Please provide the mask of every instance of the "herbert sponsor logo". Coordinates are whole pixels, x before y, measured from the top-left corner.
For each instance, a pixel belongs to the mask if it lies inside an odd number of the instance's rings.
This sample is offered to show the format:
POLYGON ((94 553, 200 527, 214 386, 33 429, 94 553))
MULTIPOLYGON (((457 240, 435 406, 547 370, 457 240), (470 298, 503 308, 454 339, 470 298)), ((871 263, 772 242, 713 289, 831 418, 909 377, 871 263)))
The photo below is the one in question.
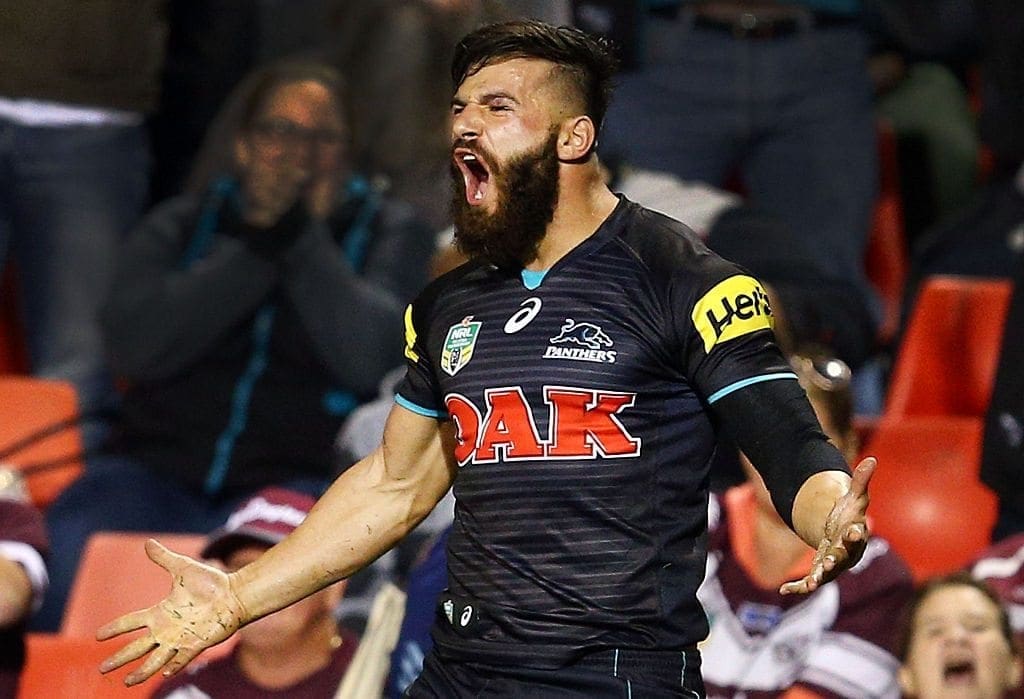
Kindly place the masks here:
POLYGON ((716 344, 754 332, 774 327, 772 313, 767 295, 757 280, 745 275, 736 275, 721 282, 704 294, 694 307, 691 317, 704 343, 705 352, 709 352, 716 344))
POLYGON ((577 322, 571 318, 567 318, 558 335, 549 339, 550 344, 545 351, 544 358, 563 359, 609 363, 614 363, 617 351, 608 349, 613 346, 613 341, 598 325, 587 322, 577 322))

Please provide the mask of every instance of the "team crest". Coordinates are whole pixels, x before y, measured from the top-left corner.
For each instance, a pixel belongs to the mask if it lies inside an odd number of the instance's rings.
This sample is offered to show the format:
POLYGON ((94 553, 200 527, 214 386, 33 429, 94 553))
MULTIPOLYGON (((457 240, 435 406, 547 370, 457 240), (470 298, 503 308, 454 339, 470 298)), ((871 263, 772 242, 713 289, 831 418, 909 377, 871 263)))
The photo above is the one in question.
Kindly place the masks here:
POLYGON ((467 316, 459 324, 451 326, 447 334, 441 354, 440 365, 442 370, 452 377, 471 360, 482 322, 472 322, 473 316, 467 316))

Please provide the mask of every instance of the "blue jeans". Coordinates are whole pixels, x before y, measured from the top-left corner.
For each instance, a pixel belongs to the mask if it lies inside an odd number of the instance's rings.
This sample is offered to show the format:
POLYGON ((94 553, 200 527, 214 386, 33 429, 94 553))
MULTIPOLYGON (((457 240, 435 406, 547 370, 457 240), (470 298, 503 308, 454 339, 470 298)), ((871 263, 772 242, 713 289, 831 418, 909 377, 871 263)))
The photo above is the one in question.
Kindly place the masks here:
MULTIPOLYGON (((83 475, 73 483, 46 509, 46 520, 51 546, 48 564, 50 583, 43 606, 30 623, 34 630, 52 632, 59 631, 65 604, 84 547, 91 533, 99 531, 206 533, 220 527, 239 504, 253 493, 241 493, 229 498, 213 499, 186 489, 133 460, 116 456, 97 456, 90 460, 83 475)), ((281 485, 318 497, 329 483, 313 479, 303 479, 281 485)))
POLYGON ((0 119, 0 271, 6 262, 8 250, 17 270, 21 308, 33 374, 70 381, 76 386, 81 407, 86 410, 111 404, 114 395, 96 315, 107 291, 122 240, 140 216, 147 202, 150 161, 147 138, 143 126, 28 127, 0 119))
POLYGON ((646 29, 646 67, 623 77, 608 113, 601 145, 602 153, 619 155, 636 166, 671 172, 683 179, 724 186, 732 175, 739 174, 752 204, 775 216, 795 231, 826 276, 853 281, 871 299, 863 261, 877 186, 877 148, 872 89, 866 67, 866 39, 855 25, 806 30, 772 39, 739 39, 726 32, 692 26, 692 16, 684 10, 677 19, 651 18, 646 29))

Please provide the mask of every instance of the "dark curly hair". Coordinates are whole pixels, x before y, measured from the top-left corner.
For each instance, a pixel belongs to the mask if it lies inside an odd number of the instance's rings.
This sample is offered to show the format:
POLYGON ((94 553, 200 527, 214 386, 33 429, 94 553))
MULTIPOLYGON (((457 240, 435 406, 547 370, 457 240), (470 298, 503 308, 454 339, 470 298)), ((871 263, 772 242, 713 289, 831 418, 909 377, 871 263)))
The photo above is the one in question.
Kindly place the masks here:
POLYGON ((456 88, 468 77, 486 66, 516 58, 527 58, 547 60, 557 65, 582 99, 586 115, 599 127, 603 121, 613 90, 613 77, 617 69, 617 62, 608 41, 572 27, 557 27, 535 20, 517 20, 486 25, 465 36, 456 46, 451 69, 453 83, 456 88))

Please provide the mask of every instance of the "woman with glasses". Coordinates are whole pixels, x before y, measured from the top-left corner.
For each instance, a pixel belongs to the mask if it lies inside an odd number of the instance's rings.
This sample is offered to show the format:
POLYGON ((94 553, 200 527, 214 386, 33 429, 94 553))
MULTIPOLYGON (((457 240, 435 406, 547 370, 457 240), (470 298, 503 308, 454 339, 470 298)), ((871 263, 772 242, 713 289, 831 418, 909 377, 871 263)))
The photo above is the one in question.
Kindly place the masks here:
POLYGON ((127 386, 116 438, 47 512, 53 539, 53 586, 39 626, 55 631, 80 551, 90 533, 98 529, 203 532, 216 527, 240 500, 265 486, 288 484, 316 495, 337 472, 333 441, 345 416, 361 402, 375 397, 383 374, 401 362, 403 308, 426 280, 427 262, 434 245, 433 232, 351 167, 346 98, 337 72, 316 62, 285 62, 259 69, 236 87, 209 133, 187 192, 154 208, 127 242, 101 318, 112 363, 127 386))
MULTIPOLYGON (((819 697, 898 697, 895 620, 912 593, 912 579, 906 566, 881 538, 872 537, 860 563, 834 582, 801 599, 779 594, 779 587, 812 558, 814 551, 790 530, 779 517, 762 480, 745 456, 740 455, 747 481, 712 498, 709 513, 709 550, 707 575, 698 595, 710 620, 710 635, 701 647, 704 679, 709 697, 782 696, 792 699, 819 697)), ((859 449, 852 425, 850 370, 844 362, 817 352, 791 355, 791 363, 828 437, 851 462, 859 449)))

